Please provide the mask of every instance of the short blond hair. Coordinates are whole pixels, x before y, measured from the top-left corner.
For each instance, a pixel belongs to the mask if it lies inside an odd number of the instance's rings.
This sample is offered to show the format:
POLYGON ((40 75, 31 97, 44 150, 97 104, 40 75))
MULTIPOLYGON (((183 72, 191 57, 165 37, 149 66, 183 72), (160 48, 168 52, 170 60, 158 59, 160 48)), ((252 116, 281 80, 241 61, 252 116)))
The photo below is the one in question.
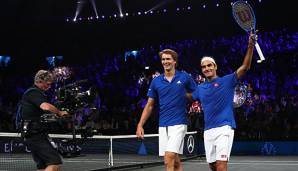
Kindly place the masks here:
POLYGON ((34 81, 35 82, 40 81, 53 82, 54 80, 54 76, 50 71, 44 70, 40 70, 35 74, 34 81))
POLYGON ((160 59, 161 59, 163 54, 170 54, 174 60, 175 62, 176 60, 176 67, 178 64, 178 53, 171 49, 165 49, 159 52, 159 54, 160 59))

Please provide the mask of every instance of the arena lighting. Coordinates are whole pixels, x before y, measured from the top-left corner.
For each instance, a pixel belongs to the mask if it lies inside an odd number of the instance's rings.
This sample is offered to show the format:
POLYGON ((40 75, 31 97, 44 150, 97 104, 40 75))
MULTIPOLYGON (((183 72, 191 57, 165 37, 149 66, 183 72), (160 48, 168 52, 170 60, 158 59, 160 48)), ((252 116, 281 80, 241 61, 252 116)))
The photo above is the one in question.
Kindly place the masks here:
POLYGON ((134 50, 130 51, 126 51, 124 54, 124 60, 127 61, 127 58, 131 57, 135 57, 134 58, 138 57, 139 51, 137 50, 134 50))
POLYGON ((0 67, 7 67, 11 60, 11 57, 9 56, 0 56, 0 67))
MULTIPOLYGON (((130 17, 131 16, 138 16, 150 14, 153 15, 154 13, 158 14, 162 13, 166 13, 170 11, 174 12, 172 11, 174 10, 169 10, 165 8, 161 10, 157 10, 143 11, 145 12, 139 11, 135 13, 131 13, 130 17)), ((84 18, 80 17, 81 18, 76 18, 76 17, 71 20, 74 22, 87 20, 90 21, 96 19, 94 18, 98 19, 102 18, 103 20, 105 17, 105 15, 101 15, 101 17, 97 16, 89 16, 84 18)), ((109 15, 109 18, 121 18, 129 16, 129 13, 127 12, 124 14, 118 14, 120 15, 113 13, 115 14, 109 15)), ((187 11, 191 10, 191 6, 186 6, 188 7, 176 7, 174 11, 178 12, 187 11)), ((72 21, 68 18, 65 20, 68 22, 72 21)))
POLYGON ((78 21, 77 20, 77 18, 79 15, 85 2, 85 0, 78 0, 77 2, 77 6, 74 18, 73 19, 74 22, 78 21))
MULTIPOLYGON (((165 8, 158 10, 156 9, 173 0, 169 0, 163 1, 155 6, 148 10, 142 11, 144 10, 132 11, 124 13, 122 8, 121 1, 122 0, 115 0, 116 3, 118 8, 118 12, 109 15, 97 14, 97 10, 95 9, 94 9, 95 13, 95 16, 90 16, 82 18, 77 18, 80 13, 84 3, 86 3, 86 1, 91 1, 93 5, 93 7, 95 7, 95 5, 94 0, 78 0, 77 3, 77 8, 76 13, 74 18, 68 18, 67 17, 66 22, 70 22, 81 23, 78 21, 91 21, 95 19, 96 18, 97 20, 95 21, 99 21, 105 18, 110 19, 121 19, 129 16, 133 17, 145 15, 151 14, 149 15, 160 14, 164 14, 164 15, 171 12, 174 13, 174 12, 183 14, 185 12, 189 12, 189 11, 194 9, 195 7, 196 11, 199 8, 206 9, 211 5, 209 4, 201 4, 201 6, 189 6, 191 5, 183 6, 177 6, 173 8, 165 8)), ((225 2, 217 2, 215 3, 211 6, 215 5, 217 7, 223 6, 222 4, 227 3, 225 2)), ((226 2, 231 4, 232 6, 234 1, 226 2)), ((259 3, 261 3, 261 0, 258 0, 259 3)))
POLYGON ((50 57, 46 57, 46 60, 49 66, 54 67, 55 67, 61 63, 63 59, 63 56, 48 56, 50 57))
POLYGON ((123 15, 122 7, 121 0, 116 0, 116 3, 119 11, 119 15, 121 18, 125 15, 123 15))
POLYGON ((90 0, 91 3, 96 16, 97 18, 98 16, 98 14, 95 2, 94 0, 90 0))
POLYGON ((137 56, 138 52, 139 51, 134 50, 130 52, 133 54, 131 55, 137 56))
MULTIPOLYGON (((77 6, 74 17, 73 17, 72 21, 75 22, 76 22, 78 17, 81 12, 83 7, 87 0, 78 0, 77 2, 77 6)), ((92 6, 96 17, 87 17, 87 20, 93 20, 93 18, 98 18, 98 14, 95 2, 94 0, 89 0, 92 6)), ((70 21, 69 18, 68 21, 70 21)))

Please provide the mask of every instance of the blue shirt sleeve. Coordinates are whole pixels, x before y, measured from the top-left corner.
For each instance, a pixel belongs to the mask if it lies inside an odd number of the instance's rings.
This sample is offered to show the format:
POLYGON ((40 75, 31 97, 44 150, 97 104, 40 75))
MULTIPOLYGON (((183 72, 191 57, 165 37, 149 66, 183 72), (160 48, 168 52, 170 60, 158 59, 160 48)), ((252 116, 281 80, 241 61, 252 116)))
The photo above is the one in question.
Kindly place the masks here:
POLYGON ((196 89, 197 85, 193 78, 189 75, 188 74, 188 79, 187 83, 186 88, 188 92, 194 92, 196 89))
POLYGON ((234 73, 230 74, 227 75, 222 78, 227 82, 233 87, 235 87, 236 86, 238 81, 237 76, 235 71, 234 73))
POLYGON ((192 94, 193 101, 194 99, 195 101, 199 100, 199 88, 200 87, 196 86, 196 89, 192 94))
POLYGON ((155 87, 155 81, 154 80, 158 78, 156 78, 152 80, 147 93, 147 96, 152 98, 155 99, 157 98, 157 93, 155 87))

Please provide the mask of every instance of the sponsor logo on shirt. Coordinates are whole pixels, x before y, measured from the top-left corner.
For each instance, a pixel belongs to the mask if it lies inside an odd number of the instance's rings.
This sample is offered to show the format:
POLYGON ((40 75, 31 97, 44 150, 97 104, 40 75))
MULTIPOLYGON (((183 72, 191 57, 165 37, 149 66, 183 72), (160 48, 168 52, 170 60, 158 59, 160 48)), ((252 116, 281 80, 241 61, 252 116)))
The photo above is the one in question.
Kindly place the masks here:
POLYGON ((179 79, 179 81, 177 81, 177 84, 181 84, 182 83, 179 79))
POLYGON ((218 83, 214 83, 213 85, 214 87, 218 87, 220 85, 218 83))

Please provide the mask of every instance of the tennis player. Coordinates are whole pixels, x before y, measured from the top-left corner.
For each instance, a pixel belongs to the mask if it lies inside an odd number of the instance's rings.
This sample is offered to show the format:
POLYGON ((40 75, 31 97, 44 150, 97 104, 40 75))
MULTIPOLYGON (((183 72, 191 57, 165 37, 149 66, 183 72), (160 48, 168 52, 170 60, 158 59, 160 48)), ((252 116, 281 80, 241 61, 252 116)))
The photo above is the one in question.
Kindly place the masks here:
POLYGON ((205 123, 204 130, 204 143, 207 162, 209 166, 212 171, 227 171, 227 164, 229 159, 233 141, 234 134, 234 130, 236 127, 233 110, 233 105, 234 89, 236 85, 238 79, 240 79, 250 68, 253 54, 254 46, 257 36, 251 32, 249 36, 247 51, 242 64, 234 73, 227 75, 223 77, 219 77, 216 72, 217 70, 217 65, 214 59, 206 56, 201 59, 201 69, 203 73, 207 80, 203 83, 198 86, 196 90, 192 95, 193 100, 198 100, 201 102, 204 114, 204 119, 205 123))
POLYGON ((165 49, 159 53, 160 58, 164 69, 164 73, 160 75, 153 79, 150 86, 147 94, 149 97, 146 105, 143 111, 139 122, 137 127, 136 134, 138 138, 144 138, 144 131, 143 126, 149 117, 152 112, 155 103, 158 102, 159 106, 159 155, 164 156, 164 160, 165 166, 167 171, 183 171, 182 166, 180 160, 179 154, 183 154, 184 139, 187 129, 187 114, 186 107, 188 100, 186 94, 193 92, 196 88, 196 83, 188 73, 176 70, 178 62, 178 54, 174 51, 170 49, 165 49))

